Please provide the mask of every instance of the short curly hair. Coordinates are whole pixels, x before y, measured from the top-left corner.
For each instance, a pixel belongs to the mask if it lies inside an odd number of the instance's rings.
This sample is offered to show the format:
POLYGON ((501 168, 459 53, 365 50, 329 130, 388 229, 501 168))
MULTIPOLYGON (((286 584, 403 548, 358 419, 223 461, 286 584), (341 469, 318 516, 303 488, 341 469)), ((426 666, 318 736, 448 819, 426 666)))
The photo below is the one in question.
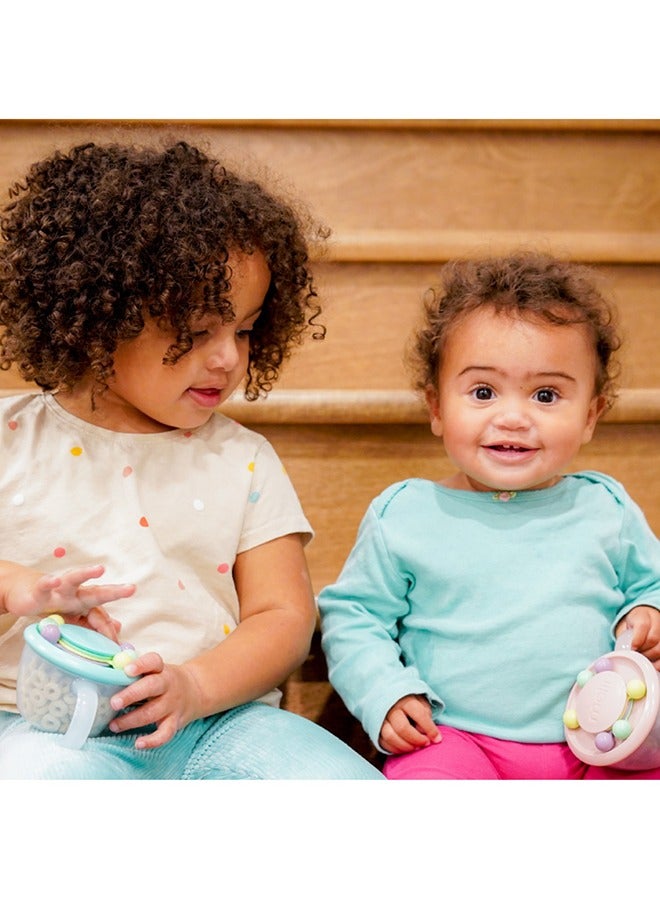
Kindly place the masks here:
POLYGON ((24 182, 14 185, 0 221, 0 369, 16 364, 22 377, 46 389, 70 388, 90 372, 101 390, 113 373, 113 355, 118 345, 139 335, 148 315, 174 331, 176 337, 163 362, 172 365, 192 347, 191 322, 208 313, 219 313, 226 322, 234 319, 229 294, 232 274, 228 262, 229 252, 262 252, 272 275, 263 310, 251 334, 245 396, 251 401, 270 390, 291 350, 310 330, 316 340, 325 337, 325 327, 317 321, 321 311, 309 261, 309 240, 323 241, 329 232, 292 204, 271 194, 256 181, 238 176, 197 148, 182 141, 164 149, 89 143, 55 153, 31 166, 24 182))
POLYGON ((437 387, 443 352, 448 337, 456 325, 465 315, 485 305, 500 313, 534 318, 556 325, 586 324, 591 334, 597 365, 595 393, 604 399, 605 408, 610 408, 616 398, 616 379, 619 370, 613 354, 622 346, 616 323, 616 310, 597 287, 595 273, 589 267, 561 260, 549 254, 530 251, 519 251, 506 256, 475 259, 459 259, 450 261, 441 269, 439 286, 431 288, 425 294, 423 323, 413 336, 407 352, 407 361, 412 372, 415 390, 423 392, 429 387, 437 387))

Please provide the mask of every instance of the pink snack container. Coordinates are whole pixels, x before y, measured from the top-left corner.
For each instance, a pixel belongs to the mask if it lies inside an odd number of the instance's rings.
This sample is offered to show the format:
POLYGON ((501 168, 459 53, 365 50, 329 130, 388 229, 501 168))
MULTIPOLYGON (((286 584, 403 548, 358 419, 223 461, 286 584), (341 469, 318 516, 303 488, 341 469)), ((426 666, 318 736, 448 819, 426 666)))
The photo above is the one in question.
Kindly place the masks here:
POLYGON ((631 649, 632 629, 619 636, 613 651, 599 658, 587 669, 580 672, 568 698, 563 718, 565 737, 572 752, 582 761, 590 765, 615 767, 624 770, 640 770, 660 767, 660 674, 646 657, 631 649))

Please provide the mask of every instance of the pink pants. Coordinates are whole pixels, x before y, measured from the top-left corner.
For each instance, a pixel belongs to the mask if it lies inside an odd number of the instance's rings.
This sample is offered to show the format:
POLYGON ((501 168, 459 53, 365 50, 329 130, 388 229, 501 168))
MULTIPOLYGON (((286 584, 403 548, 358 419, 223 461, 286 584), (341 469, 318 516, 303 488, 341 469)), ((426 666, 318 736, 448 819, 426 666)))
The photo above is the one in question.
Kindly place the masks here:
POLYGON ((577 759, 565 743, 536 744, 522 743, 497 739, 483 735, 464 732, 448 726, 441 726, 442 742, 403 755, 387 757, 383 771, 388 779, 426 780, 449 779, 660 779, 660 769, 628 772, 607 767, 589 766, 577 759))

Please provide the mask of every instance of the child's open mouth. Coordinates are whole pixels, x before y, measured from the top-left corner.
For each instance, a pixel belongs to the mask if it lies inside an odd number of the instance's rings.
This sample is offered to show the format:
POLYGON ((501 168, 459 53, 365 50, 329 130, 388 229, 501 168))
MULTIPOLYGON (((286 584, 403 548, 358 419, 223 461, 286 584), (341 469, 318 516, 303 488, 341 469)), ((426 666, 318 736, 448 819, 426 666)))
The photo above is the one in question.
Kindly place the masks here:
POLYGON ((509 452, 520 453, 529 452, 532 448, 515 445, 507 444, 495 444, 493 445, 488 445, 488 449, 491 449, 500 452, 509 452))
POLYGON ((212 388, 189 388, 188 393, 195 402, 206 408, 211 408, 218 405, 221 393, 220 389, 212 388))
POLYGON ((498 459, 503 460, 520 461, 536 454, 538 448, 513 444, 503 443, 497 444, 485 445, 484 449, 498 459))

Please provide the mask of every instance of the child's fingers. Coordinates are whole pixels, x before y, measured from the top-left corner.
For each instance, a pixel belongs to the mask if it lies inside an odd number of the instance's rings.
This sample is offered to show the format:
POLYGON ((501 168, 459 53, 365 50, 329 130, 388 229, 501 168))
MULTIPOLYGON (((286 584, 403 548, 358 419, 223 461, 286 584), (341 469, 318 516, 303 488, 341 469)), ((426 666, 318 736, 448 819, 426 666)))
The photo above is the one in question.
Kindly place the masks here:
MULTIPOLYGON (((121 690, 111 698, 110 705, 116 711, 120 711, 128 707, 145 702, 163 694, 166 687, 164 679, 159 677, 163 671, 164 667, 163 658, 157 653, 149 651, 124 667, 124 672, 131 677, 143 676, 136 681, 121 690)), ((143 721, 137 724, 145 724, 143 721)))
POLYGON ((394 730, 388 722, 384 723, 379 736, 379 745, 387 752, 396 754, 407 753, 419 748, 418 746, 407 741, 403 738, 394 730))
POLYGON ((150 651, 140 656, 125 667, 124 671, 131 677, 140 676, 148 674, 159 674, 163 672, 165 665, 161 655, 153 651, 150 651))
POLYGON ((167 716, 158 725, 157 729, 150 733, 141 735, 136 739, 135 743, 136 749, 153 749, 161 746, 170 741, 177 731, 176 725, 173 716, 167 716))
POLYGON ((69 590, 76 590, 85 582, 89 580, 101 577, 105 571, 105 567, 100 564, 92 564, 87 566, 78 567, 59 574, 62 589, 66 591, 69 590))
POLYGON ((646 635, 644 642, 640 645, 639 650, 651 661, 655 663, 660 661, 660 635, 657 635, 650 631, 646 635))
POLYGON ((77 593, 78 599, 87 603, 91 606, 96 606, 116 600, 131 597, 135 592, 136 588, 134 584, 124 584, 118 585, 112 584, 110 585, 98 585, 79 588, 77 593))
POLYGON ((121 624, 110 616, 104 608, 100 607, 93 607, 86 616, 88 626, 113 641, 118 642, 121 624))
POLYGON ((643 606, 631 610, 617 629, 617 637, 626 629, 632 628, 631 648, 643 654, 658 668, 660 661, 660 614, 656 609, 643 606))
MULTIPOLYGON (((161 717, 165 714, 158 704, 159 697, 154 698, 150 697, 142 700, 121 700, 115 695, 111 700, 111 708, 120 713, 109 725, 110 730, 117 733, 138 728, 143 728, 158 722, 161 717), (119 707, 119 703, 124 704, 119 707)), ((122 691, 122 698, 130 695, 126 691, 122 691)))
POLYGON ((431 715, 431 711, 427 701, 420 701, 415 698, 402 707, 405 713, 412 722, 418 731, 433 741, 439 741, 439 730, 431 715))
MULTIPOLYGON (((397 709, 389 714, 386 721, 386 725, 390 727, 398 739, 402 741, 412 749, 425 746, 429 743, 429 738, 416 727, 416 723, 410 719, 403 709, 397 709)), ((385 724, 382 731, 386 731, 385 724)))

